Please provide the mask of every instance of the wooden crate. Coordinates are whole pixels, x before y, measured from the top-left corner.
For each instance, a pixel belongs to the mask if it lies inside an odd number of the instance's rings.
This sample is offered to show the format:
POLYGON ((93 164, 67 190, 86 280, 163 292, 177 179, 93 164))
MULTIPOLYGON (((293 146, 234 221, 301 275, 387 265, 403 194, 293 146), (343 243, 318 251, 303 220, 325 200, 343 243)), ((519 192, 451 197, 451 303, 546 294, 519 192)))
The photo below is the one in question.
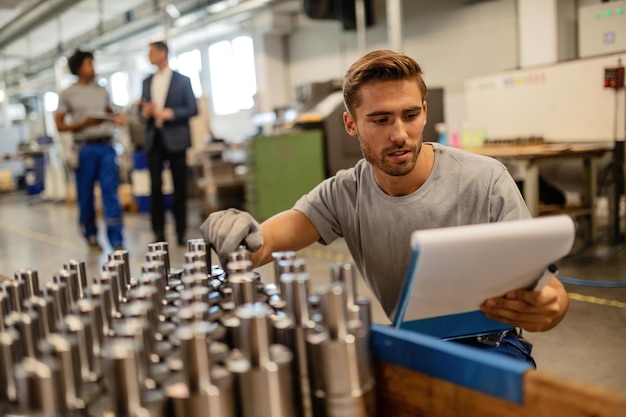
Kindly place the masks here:
POLYGON ((372 337, 376 359, 376 374, 378 410, 378 416, 409 417, 543 417, 565 416, 570 417, 626 417, 626 397, 623 393, 579 382, 568 380, 536 370, 522 362, 484 352, 476 348, 439 340, 431 337, 374 324, 372 337))

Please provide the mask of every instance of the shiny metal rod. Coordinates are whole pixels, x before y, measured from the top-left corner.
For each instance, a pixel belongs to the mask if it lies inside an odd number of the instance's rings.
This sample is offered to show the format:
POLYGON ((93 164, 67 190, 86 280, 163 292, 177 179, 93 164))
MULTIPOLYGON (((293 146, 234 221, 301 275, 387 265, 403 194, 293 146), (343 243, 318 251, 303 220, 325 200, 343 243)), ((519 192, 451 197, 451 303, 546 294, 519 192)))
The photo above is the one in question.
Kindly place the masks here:
POLYGON ((24 281, 26 284, 26 298, 40 295, 39 279, 37 270, 27 269, 22 269, 14 274, 16 280, 20 281, 24 281))
POLYGON ((109 409, 113 412, 116 417, 128 417, 149 416, 148 412, 142 405, 141 389, 138 374, 137 354, 133 342, 127 339, 113 338, 107 341, 104 352, 104 360, 106 373, 105 378, 107 389, 110 394, 111 402, 109 409))
POLYGON ((85 293, 88 287, 88 282, 87 278, 85 262, 77 260, 71 260, 64 264, 64 268, 69 271, 75 272, 77 281, 76 283, 78 287, 78 298, 85 298, 85 293))

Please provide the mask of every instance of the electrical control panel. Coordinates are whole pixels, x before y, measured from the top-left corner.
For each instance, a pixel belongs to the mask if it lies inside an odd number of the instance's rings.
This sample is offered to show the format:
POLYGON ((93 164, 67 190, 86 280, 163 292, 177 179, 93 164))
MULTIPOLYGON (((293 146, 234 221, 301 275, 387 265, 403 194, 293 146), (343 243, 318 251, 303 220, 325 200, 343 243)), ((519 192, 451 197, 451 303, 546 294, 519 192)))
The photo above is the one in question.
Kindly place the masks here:
POLYGON ((601 3, 580 7, 578 11, 579 33, 578 32, 579 55, 580 58, 618 52, 626 50, 626 0, 622 0, 601 3))
POLYGON ((618 66, 620 67, 605 68, 604 82, 604 88, 620 89, 624 88, 624 82, 625 68, 622 66, 618 66))

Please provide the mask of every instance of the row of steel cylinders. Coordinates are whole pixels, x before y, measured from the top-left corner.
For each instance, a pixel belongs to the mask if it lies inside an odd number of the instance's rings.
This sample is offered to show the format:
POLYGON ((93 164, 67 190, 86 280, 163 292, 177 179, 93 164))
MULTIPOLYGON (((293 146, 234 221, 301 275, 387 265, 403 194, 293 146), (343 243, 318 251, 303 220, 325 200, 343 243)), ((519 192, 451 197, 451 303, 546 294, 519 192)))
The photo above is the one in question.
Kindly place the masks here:
POLYGON ((247 251, 241 250, 231 255, 226 274, 205 260, 208 252, 202 240, 189 241, 183 269, 170 269, 166 242, 151 243, 139 279, 131 277, 127 251, 114 251, 93 283, 88 286, 83 262, 70 261, 41 292, 36 271, 19 271, 13 280, 1 286, 0 374, 0 403, 10 404, 26 415, 76 415, 157 416, 365 416, 374 414, 373 380, 369 355, 369 306, 367 300, 356 298, 354 271, 351 264, 338 264, 331 267, 333 282, 318 288, 313 297, 309 293, 309 277, 304 271, 304 263, 291 252, 274 254, 277 284, 263 284, 258 273, 252 271, 247 251))

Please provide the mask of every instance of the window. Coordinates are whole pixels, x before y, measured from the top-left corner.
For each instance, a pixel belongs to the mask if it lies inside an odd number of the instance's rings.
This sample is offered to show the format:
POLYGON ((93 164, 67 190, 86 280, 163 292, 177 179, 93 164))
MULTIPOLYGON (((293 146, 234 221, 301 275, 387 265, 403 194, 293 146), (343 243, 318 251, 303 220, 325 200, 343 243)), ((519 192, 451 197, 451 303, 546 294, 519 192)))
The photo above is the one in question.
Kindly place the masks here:
POLYGON ((201 55, 198 49, 180 54, 177 59, 178 71, 182 74, 190 78, 194 94, 197 98, 202 96, 202 87, 200 79, 200 73, 202 68, 201 55))
POLYGON ((237 113, 238 111, 252 108, 254 104, 254 96, 257 92, 252 37, 242 36, 229 41, 218 42, 209 47, 209 62, 211 82, 213 109, 216 114, 223 115, 237 113))
POLYGON ((111 100, 114 105, 125 107, 130 103, 130 99, 128 91, 128 77, 126 72, 114 72, 111 77, 111 100))
POLYGON ((59 97, 58 96, 55 92, 46 92, 43 97, 44 99, 44 105, 45 111, 50 112, 54 112, 57 110, 58 106, 59 97))

